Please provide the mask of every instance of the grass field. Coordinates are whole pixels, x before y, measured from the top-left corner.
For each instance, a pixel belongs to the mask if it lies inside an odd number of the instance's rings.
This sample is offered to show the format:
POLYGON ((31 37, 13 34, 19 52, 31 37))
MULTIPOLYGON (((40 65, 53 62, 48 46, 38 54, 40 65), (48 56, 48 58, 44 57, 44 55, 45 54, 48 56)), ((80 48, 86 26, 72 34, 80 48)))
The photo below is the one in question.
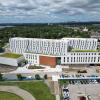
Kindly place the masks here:
POLYGON ((21 82, 0 82, 0 85, 6 85, 17 86, 25 90, 26 90, 32 94, 36 99, 37 100, 55 100, 55 96, 51 94, 50 90, 47 86, 46 83, 45 85, 43 81, 31 81, 23 82, 25 81, 21 82))
POLYGON ((84 50, 76 49, 72 49, 71 52, 100 52, 100 49, 96 50, 84 50))
POLYGON ((0 100, 23 100, 23 99, 15 94, 7 92, 0 92, 0 100))
POLYGON ((1 57, 14 58, 18 58, 22 55, 19 54, 9 53, 5 53, 1 55, 0 54, 1 57))

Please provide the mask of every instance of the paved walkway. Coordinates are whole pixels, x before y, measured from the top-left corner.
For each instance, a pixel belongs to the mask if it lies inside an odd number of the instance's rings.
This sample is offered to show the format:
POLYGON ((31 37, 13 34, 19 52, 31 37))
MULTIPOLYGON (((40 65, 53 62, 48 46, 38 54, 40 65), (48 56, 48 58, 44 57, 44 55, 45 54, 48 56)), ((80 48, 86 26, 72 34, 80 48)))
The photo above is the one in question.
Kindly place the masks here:
POLYGON ((13 93, 21 97, 22 98, 24 99, 22 100, 36 100, 30 93, 26 91, 15 86, 0 86, 0 91, 3 91, 13 93))

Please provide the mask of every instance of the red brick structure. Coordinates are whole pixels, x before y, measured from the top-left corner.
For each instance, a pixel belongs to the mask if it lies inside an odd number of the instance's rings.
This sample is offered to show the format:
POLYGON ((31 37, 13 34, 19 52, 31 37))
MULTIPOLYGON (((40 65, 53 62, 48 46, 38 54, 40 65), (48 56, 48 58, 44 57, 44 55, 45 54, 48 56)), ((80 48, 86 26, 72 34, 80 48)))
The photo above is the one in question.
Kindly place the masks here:
POLYGON ((51 68, 55 68, 56 64, 56 57, 45 56, 41 56, 39 57, 40 65, 52 66, 51 67, 51 68))

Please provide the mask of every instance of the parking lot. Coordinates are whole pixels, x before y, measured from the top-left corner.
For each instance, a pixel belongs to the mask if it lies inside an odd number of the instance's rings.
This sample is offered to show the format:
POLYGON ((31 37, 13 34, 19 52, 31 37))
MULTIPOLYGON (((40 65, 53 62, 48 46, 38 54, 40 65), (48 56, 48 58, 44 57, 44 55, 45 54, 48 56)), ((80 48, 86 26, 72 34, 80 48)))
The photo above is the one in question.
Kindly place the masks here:
POLYGON ((62 88, 63 100, 79 100, 79 96, 84 96, 88 98, 93 98, 91 99, 86 99, 89 100, 100 100, 100 80, 94 80, 96 79, 92 80, 88 80, 90 79, 84 80, 78 80, 80 79, 74 80, 75 79, 71 80, 66 80, 67 84, 64 84, 62 88))
POLYGON ((81 70, 85 70, 88 72, 84 73, 79 73, 76 71, 80 70, 80 67, 75 68, 77 67, 75 67, 71 68, 70 71, 67 69, 66 68, 60 77, 61 80, 66 80, 66 84, 65 82, 64 85, 62 89, 63 99, 64 100, 79 100, 79 96, 80 97, 82 96, 88 98, 85 100, 100 100, 100 73, 98 72, 97 74, 96 69, 94 66, 91 66, 87 67, 81 67, 81 70))
POLYGON ((69 91, 68 87, 64 87, 62 88, 63 96, 63 100, 69 100, 70 99, 69 95, 69 91))
POLYGON ((69 83, 68 88, 69 90, 70 100, 79 100, 80 95, 81 96, 85 96, 87 98, 91 98, 86 100, 100 100, 100 84, 80 84, 76 85, 78 84, 74 85, 70 85, 69 83))
POLYGON ((75 85, 76 84, 95 84, 100 83, 100 80, 68 80, 69 84, 75 85))

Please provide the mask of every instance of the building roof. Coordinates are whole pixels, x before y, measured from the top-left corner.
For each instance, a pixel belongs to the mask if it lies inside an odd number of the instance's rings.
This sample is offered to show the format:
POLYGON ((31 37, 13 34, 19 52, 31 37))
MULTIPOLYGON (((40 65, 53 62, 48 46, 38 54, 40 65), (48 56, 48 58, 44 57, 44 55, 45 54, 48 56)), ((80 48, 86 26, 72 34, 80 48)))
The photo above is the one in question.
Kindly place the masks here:
POLYGON ((93 40, 97 41, 97 39, 95 38, 69 38, 65 37, 60 39, 50 39, 38 38, 27 38, 17 37, 13 37, 15 38, 11 38, 9 39, 20 40, 35 40, 33 39, 38 40, 44 41, 42 40, 47 41, 51 40, 50 41, 52 40, 53 41, 62 41, 75 40, 93 40))
POLYGON ((5 54, 1 54, 0 57, 12 58, 16 58, 14 59, 21 57, 23 55, 11 53, 3 53, 5 54))
POLYGON ((61 39, 66 40, 96 40, 98 39, 92 38, 65 38, 67 37, 61 39))

